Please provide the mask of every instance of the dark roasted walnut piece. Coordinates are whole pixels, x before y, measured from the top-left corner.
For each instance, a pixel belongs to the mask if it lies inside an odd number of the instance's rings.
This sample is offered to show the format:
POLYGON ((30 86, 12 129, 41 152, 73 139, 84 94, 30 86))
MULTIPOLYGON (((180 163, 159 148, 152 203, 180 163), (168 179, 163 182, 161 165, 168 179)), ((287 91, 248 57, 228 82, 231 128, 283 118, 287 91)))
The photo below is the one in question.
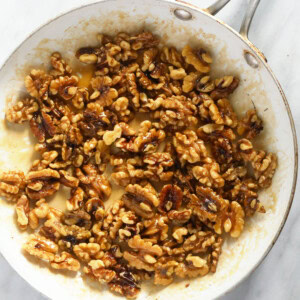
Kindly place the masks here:
POLYGON ((160 44, 160 39, 150 32, 128 33, 121 32, 113 36, 98 34, 98 44, 79 48, 75 54, 78 63, 65 60, 59 52, 52 53, 48 70, 32 69, 25 79, 26 95, 6 110, 6 121, 18 124, 27 122, 36 142, 34 149, 38 157, 27 171, 3 171, 0 176, 0 195, 15 203, 16 222, 20 230, 34 232, 24 246, 25 252, 42 260, 54 269, 78 272, 108 286, 111 291, 128 298, 137 298, 143 281, 153 279, 154 285, 168 285, 176 278, 192 278, 216 272, 223 245, 229 235, 235 239, 242 234, 247 219, 266 210, 260 201, 259 191, 270 186, 277 166, 277 154, 254 148, 255 139, 264 128, 257 109, 248 110, 240 119, 231 102, 231 95, 239 84, 239 79, 232 75, 213 78, 213 60, 207 49, 187 45, 181 49, 160 44), (54 202, 65 201, 65 210, 56 209, 50 204, 54 202), (79 69, 70 67, 83 64, 79 69))

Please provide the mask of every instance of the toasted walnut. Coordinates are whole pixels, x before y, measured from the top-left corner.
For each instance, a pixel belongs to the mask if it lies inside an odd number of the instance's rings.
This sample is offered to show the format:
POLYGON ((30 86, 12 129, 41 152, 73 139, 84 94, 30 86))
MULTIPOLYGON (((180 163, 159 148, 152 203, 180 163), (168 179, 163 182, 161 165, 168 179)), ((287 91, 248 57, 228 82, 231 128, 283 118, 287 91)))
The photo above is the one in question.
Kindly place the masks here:
POLYGON ((193 175, 200 183, 209 187, 223 187, 224 185, 224 180, 220 174, 220 171, 219 164, 215 162, 211 162, 213 163, 205 164, 202 166, 197 166, 193 167, 192 171, 193 175))
POLYGON ((163 181, 167 181, 171 179, 173 175, 173 171, 167 171, 173 166, 174 162, 170 154, 168 153, 154 153, 150 154, 146 154, 143 159, 143 161, 146 165, 146 169, 143 175, 151 180, 158 181, 162 180, 163 181))
POLYGON ((218 237, 216 241, 212 246, 213 251, 212 252, 209 256, 210 271, 213 273, 217 272, 216 271, 217 266, 219 258, 219 255, 220 257, 222 251, 222 247, 223 239, 220 237, 218 237))
POLYGON ((200 49, 195 52, 197 53, 194 53, 193 49, 188 45, 184 47, 182 51, 182 55, 187 63, 191 65, 198 71, 202 73, 207 73, 211 70, 209 64, 213 62, 210 56, 204 49, 200 49))
POLYGON ((77 257, 81 260, 87 262, 91 260, 93 258, 97 258, 97 254, 99 253, 100 249, 100 245, 96 243, 81 243, 79 244, 74 246, 73 249, 74 252, 77 257))
POLYGON ((160 58, 164 62, 172 65, 178 68, 181 68, 183 63, 183 60, 179 52, 173 47, 167 48, 169 47, 163 47, 160 58))
POLYGON ((64 270, 68 270, 77 272, 80 268, 80 262, 77 260, 70 254, 66 252, 62 252, 60 255, 56 255, 51 263, 51 267, 55 269, 64 270))
POLYGON ((237 117, 232 108, 231 105, 227 99, 223 98, 219 100, 215 103, 214 100, 207 95, 201 97, 203 98, 203 104, 201 104, 199 110, 201 118, 205 120, 207 119, 208 115, 210 116, 211 120, 217 124, 222 125, 226 125, 231 127, 234 128, 237 126, 237 117))
POLYGON ((82 109, 84 106, 89 100, 89 93, 87 89, 85 88, 78 88, 75 95, 72 99, 72 103, 76 109, 82 109))
POLYGON ((68 187, 74 188, 77 187, 79 183, 79 179, 73 176, 66 171, 62 170, 59 171, 60 177, 60 182, 64 185, 68 187))
POLYGON ((117 124, 115 126, 113 131, 106 131, 104 135, 103 136, 103 140, 106 145, 110 145, 115 142, 115 141, 121 137, 122 132, 122 128, 117 124))
POLYGON ((215 80, 215 88, 210 94, 211 98, 215 100, 223 98, 227 98, 237 87, 239 84, 239 79, 235 78, 237 77, 229 76, 225 76, 221 78, 215 80))
POLYGON ((207 158, 208 156, 208 152, 203 141, 199 139, 198 138, 194 131, 190 130, 186 130, 182 132, 184 133, 176 132, 174 137, 173 138, 173 144, 175 148, 179 158, 181 164, 184 164, 186 161, 190 163, 195 163, 207 158))
POLYGON ((215 193, 212 189, 208 188, 200 187, 200 185, 197 189, 197 197, 194 193, 189 197, 191 198, 187 206, 192 209, 192 213, 196 215, 202 222, 207 223, 207 221, 216 222, 219 212, 227 207, 226 202, 221 196, 215 193))
POLYGON ((183 236, 187 235, 188 234, 188 230, 187 229, 183 227, 180 227, 175 229, 172 235, 174 238, 175 239, 176 239, 178 243, 182 243, 183 241, 183 236))
POLYGON ((189 221, 191 216, 191 210, 187 209, 187 210, 178 211, 174 210, 172 210, 168 213, 168 217, 169 219, 178 223, 185 223, 189 221))
POLYGON ((153 114, 154 119, 159 120, 159 128, 171 128, 175 130, 184 128, 189 126, 196 125, 198 121, 195 115, 197 110, 196 106, 192 103, 190 99, 183 96, 173 96, 168 98, 160 96, 155 100, 144 105, 151 110, 155 110, 153 114))
POLYGON ((131 111, 129 109, 129 102, 128 98, 124 97, 119 97, 118 99, 114 101, 111 107, 117 113, 119 117, 119 120, 126 122, 128 122, 130 118, 131 111))
POLYGON ((164 186, 160 193, 159 200, 160 202, 159 206, 159 210, 163 212, 168 212, 171 210, 177 210, 180 208, 182 201, 183 193, 182 195, 182 190, 177 185, 173 185, 169 184, 164 186))
POLYGON ((268 154, 264 151, 257 151, 253 149, 253 145, 249 140, 245 139, 238 140, 238 148, 240 151, 242 156, 245 161, 250 161, 252 166, 254 170, 254 175, 257 180, 260 187, 265 188, 269 187, 271 185, 272 181, 277 165, 277 156, 273 153, 268 153, 268 154))
POLYGON ((122 265, 116 265, 113 269, 115 270, 116 276, 109 282, 109 286, 112 291, 117 292, 126 297, 130 299, 131 298, 136 298, 138 294, 140 291, 140 287, 138 283, 137 276, 129 270, 126 266, 122 265))
POLYGON ((155 265, 155 267, 154 284, 159 285, 169 285, 173 280, 173 275, 178 264, 179 263, 174 260, 168 260, 164 257, 161 257, 155 265))
POLYGON ((7 200, 12 201, 17 201, 19 197, 19 193, 24 189, 25 183, 25 176, 23 172, 19 171, 7 171, 9 172, 4 172, 0 174, 0 195, 6 197, 7 200))
POLYGON ((22 195, 17 202, 16 206, 17 222, 18 225, 21 230, 26 230, 29 222, 28 219, 28 215, 30 210, 29 205, 29 201, 26 195, 22 195))
POLYGON ((183 278, 187 277, 191 278, 199 276, 203 276, 207 274, 209 272, 209 268, 206 260, 201 258, 197 256, 188 255, 185 262, 183 263, 179 263, 175 270, 175 273, 178 277, 183 278))
POLYGON ((237 179, 238 178, 242 178, 247 175, 247 170, 245 166, 240 166, 236 167, 232 167, 228 168, 224 174, 222 174, 222 177, 227 181, 233 181, 237 179))
POLYGON ((74 76, 68 77, 70 76, 61 76, 51 81, 49 89, 51 94, 54 95, 59 95, 62 99, 67 100, 69 100, 74 97, 77 91, 78 77, 74 76))
POLYGON ((76 170, 76 174, 78 178, 82 184, 82 186, 91 197, 101 197, 99 198, 109 197, 111 193, 111 186, 109 182, 105 176, 104 175, 100 175, 99 172, 95 166, 91 164, 87 164, 89 165, 84 165, 83 164, 82 169, 77 168, 76 170))
POLYGON ((38 228, 39 224, 39 220, 42 219, 46 218, 49 214, 50 210, 48 203, 46 203, 45 199, 40 199, 42 200, 37 201, 35 205, 35 208, 30 211, 29 214, 29 222, 30 228, 34 229, 38 228))
POLYGON ((245 136, 246 139, 252 139, 256 137, 263 129, 262 120, 258 117, 257 112, 255 109, 254 109, 247 111, 247 112, 245 116, 239 123, 237 129, 238 134, 242 136, 245 136))
POLYGON ((44 71, 40 70, 33 69, 30 73, 30 75, 25 76, 25 86, 27 90, 30 95, 31 96, 35 98, 40 98, 44 100, 47 99, 48 95, 48 90, 52 77, 45 73, 44 71))
POLYGON ((128 142, 125 136, 116 141, 115 146, 125 152, 150 152, 154 152, 157 148, 160 143, 165 139, 165 134, 163 130, 158 130, 152 127, 152 123, 149 121, 143 121, 140 126, 141 126, 137 135, 133 136, 128 142))
POLYGON ((130 38, 131 48, 134 50, 139 50, 149 48, 151 48, 158 45, 159 41, 151 32, 143 32, 139 34, 130 38))
POLYGON ((146 238, 145 237, 154 242, 167 240, 168 236, 169 227, 168 223, 168 219, 166 216, 156 215, 151 219, 148 219, 143 221, 143 226, 142 237, 146 238))
POLYGON ((72 69, 71 68, 62 57, 60 53, 58 52, 54 52, 51 56, 50 61, 53 68, 50 72, 51 75, 56 76, 70 75, 72 73, 72 69))
POLYGON ((132 210, 138 215, 142 216, 144 218, 148 219, 153 217, 154 213, 153 208, 158 206, 159 205, 159 201, 156 196, 155 194, 154 194, 146 188, 144 188, 137 184, 131 185, 133 184, 130 184, 125 188, 126 194, 123 195, 122 199, 124 202, 125 206, 132 210))
POLYGON ((36 200, 48 197, 52 195, 58 191, 60 184, 57 180, 61 177, 60 176, 58 172, 49 168, 47 169, 40 170, 36 171, 33 171, 29 172, 26 179, 27 179, 27 181, 26 192, 30 199, 36 200))
POLYGON ((14 123, 23 123, 24 121, 28 121, 32 118, 34 113, 38 111, 39 107, 38 103, 33 99, 28 98, 23 100, 18 102, 18 103, 7 110, 5 116, 7 121, 14 123))
POLYGON ((191 92, 194 88, 200 75, 199 73, 195 72, 191 72, 186 76, 184 77, 183 82, 182 88, 183 92, 187 93, 191 92))
POLYGON ((58 251, 58 247, 54 242, 39 235, 35 234, 31 235, 30 234, 28 241, 24 244, 23 249, 31 255, 35 256, 43 260, 45 260, 51 262, 54 260, 55 255, 58 251))
POLYGON ((228 199, 234 200, 241 204, 245 212, 246 216, 251 216, 256 212, 265 213, 265 209, 258 199, 258 187, 257 183, 253 182, 255 181, 250 179, 246 179, 242 181, 239 180, 235 181, 234 186, 227 194, 228 199))
POLYGON ((174 70, 171 66, 170 73, 170 77, 175 80, 180 80, 186 77, 186 73, 184 69, 183 68, 175 69, 174 70))
POLYGON ((208 251, 211 246, 215 243, 216 239, 216 235, 211 232, 207 232, 199 231, 186 239, 183 244, 183 249, 187 252, 191 251, 194 254, 204 253, 208 251))

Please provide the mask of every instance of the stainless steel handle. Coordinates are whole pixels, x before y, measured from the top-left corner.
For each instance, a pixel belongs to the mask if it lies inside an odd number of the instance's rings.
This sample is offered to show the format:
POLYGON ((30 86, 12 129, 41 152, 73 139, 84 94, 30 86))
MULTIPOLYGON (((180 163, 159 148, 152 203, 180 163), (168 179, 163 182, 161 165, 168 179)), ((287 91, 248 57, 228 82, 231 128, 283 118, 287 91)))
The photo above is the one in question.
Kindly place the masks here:
MULTIPOLYGON (((260 2, 260 0, 250 0, 243 20, 241 26, 240 30, 240 34, 245 38, 248 39, 248 34, 251 23, 255 12, 257 7, 260 2)), ((204 10, 207 12, 211 14, 212 15, 214 15, 220 11, 230 0, 219 0, 204 10)))
POLYGON ((212 15, 214 15, 220 11, 230 0, 219 0, 217 1, 206 9, 207 10, 204 10, 212 15))
POLYGON ((260 2, 260 0, 250 0, 244 18, 242 22, 240 30, 240 34, 245 38, 248 39, 248 34, 249 30, 253 17, 258 5, 260 2))

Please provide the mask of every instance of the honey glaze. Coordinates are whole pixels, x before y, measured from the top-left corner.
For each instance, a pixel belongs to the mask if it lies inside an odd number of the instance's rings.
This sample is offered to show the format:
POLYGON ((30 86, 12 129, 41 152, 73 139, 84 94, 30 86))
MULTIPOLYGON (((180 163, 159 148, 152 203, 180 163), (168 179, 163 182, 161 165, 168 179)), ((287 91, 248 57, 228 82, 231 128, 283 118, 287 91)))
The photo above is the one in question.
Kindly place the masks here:
POLYGON ((77 76, 79 78, 78 87, 81 88, 90 88, 90 81, 93 76, 94 72, 94 67, 93 65, 79 64, 75 68, 73 68, 73 74, 77 76))

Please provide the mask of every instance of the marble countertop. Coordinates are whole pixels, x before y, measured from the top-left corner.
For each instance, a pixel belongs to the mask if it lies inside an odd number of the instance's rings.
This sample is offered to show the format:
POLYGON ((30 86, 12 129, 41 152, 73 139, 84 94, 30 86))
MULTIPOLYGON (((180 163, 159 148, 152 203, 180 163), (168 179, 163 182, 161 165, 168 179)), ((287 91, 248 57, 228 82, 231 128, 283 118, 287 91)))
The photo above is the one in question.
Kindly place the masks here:
MULTIPOLYGON (((299 33, 300 23, 299 13, 300 9, 300 0, 261 0, 250 30, 249 38, 257 47, 263 51, 270 65, 280 82, 287 96, 295 122, 297 132, 300 133, 300 104, 299 100, 300 68, 300 37, 299 33)), ((265 299, 279 300, 284 299, 300 299, 300 219, 298 215, 300 211, 300 205, 299 198, 300 192, 298 184, 293 205, 285 226, 276 244, 261 265, 242 283, 235 289, 222 298, 223 300, 236 299, 252 300, 265 299)), ((56 0, 46 1, 28 0, 24 1, 16 0, 0 1, 0 29, 1 33, 0 66, 19 43, 40 25, 61 13, 86 3, 96 2, 88 0, 56 0)), ((25 300, 46 299, 32 288, 12 269, 0 254, 0 299, 16 300, 20 299, 25 300)), ((217 16, 235 29, 239 28, 247 0, 232 0, 217 16)), ((205 6, 214 2, 211 0, 185 0, 188 2, 205 6)))

